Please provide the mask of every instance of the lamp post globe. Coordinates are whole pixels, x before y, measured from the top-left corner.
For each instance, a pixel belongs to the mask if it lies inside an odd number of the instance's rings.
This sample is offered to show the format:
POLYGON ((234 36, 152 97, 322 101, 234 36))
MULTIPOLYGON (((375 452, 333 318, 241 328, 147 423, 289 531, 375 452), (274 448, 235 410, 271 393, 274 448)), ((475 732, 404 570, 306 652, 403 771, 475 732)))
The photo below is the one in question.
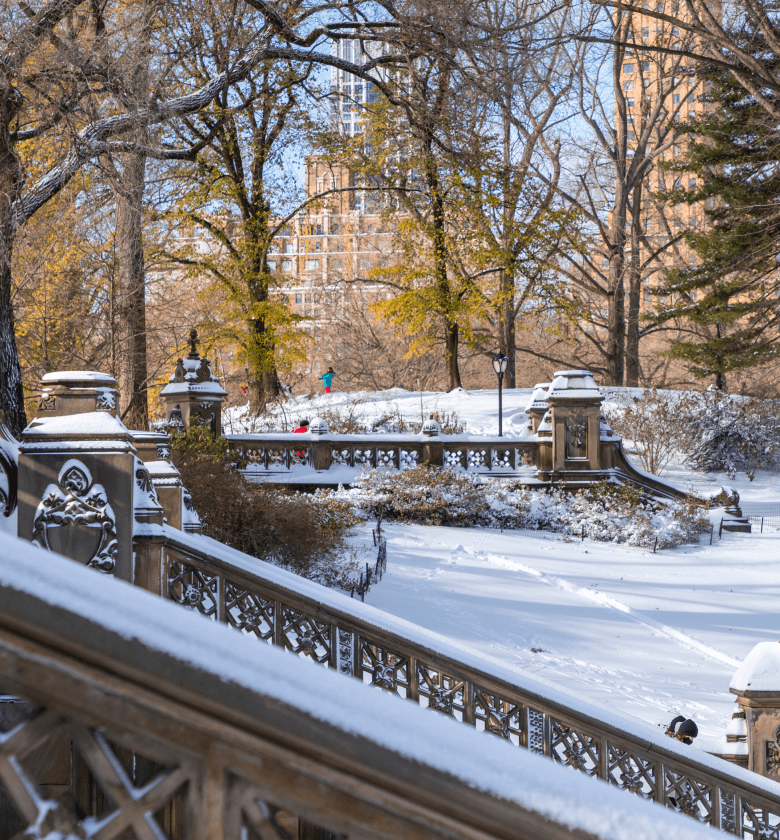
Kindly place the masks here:
POLYGON ((497 353, 493 355, 492 364, 497 375, 498 379, 498 436, 502 436, 502 381, 508 365, 508 360, 507 356, 501 353, 497 353))

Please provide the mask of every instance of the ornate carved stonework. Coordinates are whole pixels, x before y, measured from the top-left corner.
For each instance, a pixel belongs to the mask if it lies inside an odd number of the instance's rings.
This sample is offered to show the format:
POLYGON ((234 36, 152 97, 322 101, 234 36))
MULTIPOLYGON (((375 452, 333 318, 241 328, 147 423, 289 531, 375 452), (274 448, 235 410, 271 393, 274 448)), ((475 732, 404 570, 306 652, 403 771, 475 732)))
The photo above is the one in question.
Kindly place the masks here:
POLYGON ((158 443, 156 449, 157 453, 157 457, 159 460, 170 461, 172 451, 170 443, 158 443))
POLYGON ((587 457, 587 418, 582 413, 573 414, 565 420, 566 432, 566 458, 575 459, 579 459, 587 457))
POLYGON ((80 526, 99 532, 97 548, 91 553, 87 547, 87 565, 105 572, 111 572, 115 566, 117 550, 116 522, 113 510, 108 503, 105 491, 102 485, 94 483, 87 467, 76 459, 71 459, 64 464, 59 474, 58 483, 48 485, 36 510, 32 529, 33 542, 41 547, 51 551, 50 537, 53 529, 80 526))
POLYGON ((160 504, 155 488, 148 471, 138 459, 136 465, 136 482, 140 490, 149 497, 150 500, 156 504, 160 504))
POLYGON ((116 406, 116 395, 109 392, 99 393, 96 399, 96 405, 95 410, 99 412, 111 412, 115 410, 116 406))
POLYGON ((184 422, 180 406, 176 405, 171 411, 168 421, 168 427, 179 429, 184 429, 184 422))
POLYGON ((780 745, 776 737, 775 740, 768 740, 765 742, 766 746, 766 766, 767 772, 775 776, 780 776, 780 745))
POLYGON ((54 411, 56 408, 56 397, 52 394, 45 393, 41 396, 38 407, 38 411, 54 411))

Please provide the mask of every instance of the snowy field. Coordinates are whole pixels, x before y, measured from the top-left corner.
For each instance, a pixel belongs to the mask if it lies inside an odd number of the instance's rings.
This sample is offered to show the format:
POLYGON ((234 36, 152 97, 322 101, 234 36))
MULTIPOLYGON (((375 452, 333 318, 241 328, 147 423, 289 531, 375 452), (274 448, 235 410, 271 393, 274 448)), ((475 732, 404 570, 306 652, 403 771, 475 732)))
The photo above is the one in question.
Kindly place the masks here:
MULTIPOLYGON (((679 713, 692 717, 701 727, 697 747, 714 750, 735 706, 727 687, 738 664, 759 641, 780 641, 780 532, 766 528, 764 534, 727 534, 713 545, 688 546, 657 553, 595 542, 565 542, 484 530, 389 524, 383 527, 388 538, 388 574, 366 595, 366 602, 446 636, 456 642, 603 707, 660 726, 679 713)), ((433 412, 457 414, 469 434, 497 433, 497 391, 416 394, 397 390, 380 394, 358 393, 296 397, 284 405, 289 422, 314 417, 324 409, 359 402, 361 413, 369 419, 396 412, 414 423, 433 412)), ((662 476, 676 484, 708 496, 725 483, 737 489, 745 503, 780 504, 777 473, 759 473, 752 484, 745 476, 702 475, 673 463, 662 476)), ((504 434, 510 438, 523 436, 530 389, 504 391, 504 434)), ((356 544, 371 540, 368 526, 356 537, 356 544)))

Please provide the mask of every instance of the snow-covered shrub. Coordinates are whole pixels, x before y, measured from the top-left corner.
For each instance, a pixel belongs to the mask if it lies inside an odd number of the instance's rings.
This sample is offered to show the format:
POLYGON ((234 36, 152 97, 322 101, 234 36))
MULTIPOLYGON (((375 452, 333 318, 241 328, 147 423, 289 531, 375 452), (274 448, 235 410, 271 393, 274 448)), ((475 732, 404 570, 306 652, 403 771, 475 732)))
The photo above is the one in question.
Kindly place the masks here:
POLYGON ((367 514, 384 519, 430 525, 476 526, 496 524, 490 504, 479 479, 454 470, 421 465, 400 472, 378 469, 365 472, 355 483, 351 498, 367 514))
POLYGON ((604 482, 574 493, 561 486, 542 491, 531 490, 516 483, 493 482, 462 471, 423 466, 399 472, 381 469, 365 472, 350 490, 329 491, 326 495, 351 502, 363 513, 388 520, 428 525, 444 525, 464 527, 500 527, 507 530, 516 529, 548 530, 588 539, 648 546, 668 547, 694 541, 709 522, 699 500, 661 501, 633 488, 604 482))
POLYGON ((686 423, 688 430, 686 463, 693 468, 709 472, 723 470, 732 478, 737 472, 744 472, 752 482, 758 469, 776 467, 780 458, 780 405, 776 400, 737 397, 714 391, 706 391, 691 396, 687 409, 686 423))
MULTIPOLYGON (((424 421, 414 422, 404 418, 397 406, 388 407, 380 416, 372 418, 365 417, 365 410, 362 403, 354 401, 327 408, 319 412, 319 416, 326 420, 331 432, 335 434, 369 434, 378 433, 401 434, 420 434, 424 421)), ((443 434, 462 434, 465 426, 460 420, 456 412, 434 412, 429 415, 438 421, 443 434)))
POLYGON ((611 405, 605 407, 604 413, 612 428, 616 433, 631 441, 642 466, 648 472, 659 475, 673 458, 684 451, 687 444, 688 418, 692 411, 691 396, 684 392, 667 392, 654 389, 647 389, 638 394, 623 391, 610 394, 611 405))

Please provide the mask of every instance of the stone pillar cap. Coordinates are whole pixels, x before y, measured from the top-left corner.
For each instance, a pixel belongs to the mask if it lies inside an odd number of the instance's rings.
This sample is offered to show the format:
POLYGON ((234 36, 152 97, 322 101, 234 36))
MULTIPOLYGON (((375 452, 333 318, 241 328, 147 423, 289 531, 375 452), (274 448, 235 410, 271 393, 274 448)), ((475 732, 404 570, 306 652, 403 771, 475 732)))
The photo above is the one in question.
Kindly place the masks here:
POLYGON ((41 381, 43 386, 66 385, 71 388, 76 387, 92 388, 103 387, 117 388, 117 381, 111 374, 95 371, 55 371, 43 375, 41 381))
POLYGON ((545 410, 548 408, 547 401, 547 392, 550 386, 550 383, 537 383, 534 387, 534 391, 528 404, 525 409, 526 413, 532 410, 545 410))
POLYGON ((780 694, 780 642, 761 642, 755 646, 738 668, 730 684, 730 690, 734 693, 770 692, 780 694))
POLYGON ((422 426, 422 434, 427 437, 439 436, 441 432, 440 424, 439 424, 432 415, 429 419, 425 420, 422 426))
POLYGON ((547 399, 582 400, 603 400, 603 396, 591 373, 586 370, 557 371, 547 393, 547 399))
POLYGON ((329 433, 329 428, 327 422, 323 418, 315 417, 311 422, 309 426, 309 432, 315 434, 323 435, 329 433))

